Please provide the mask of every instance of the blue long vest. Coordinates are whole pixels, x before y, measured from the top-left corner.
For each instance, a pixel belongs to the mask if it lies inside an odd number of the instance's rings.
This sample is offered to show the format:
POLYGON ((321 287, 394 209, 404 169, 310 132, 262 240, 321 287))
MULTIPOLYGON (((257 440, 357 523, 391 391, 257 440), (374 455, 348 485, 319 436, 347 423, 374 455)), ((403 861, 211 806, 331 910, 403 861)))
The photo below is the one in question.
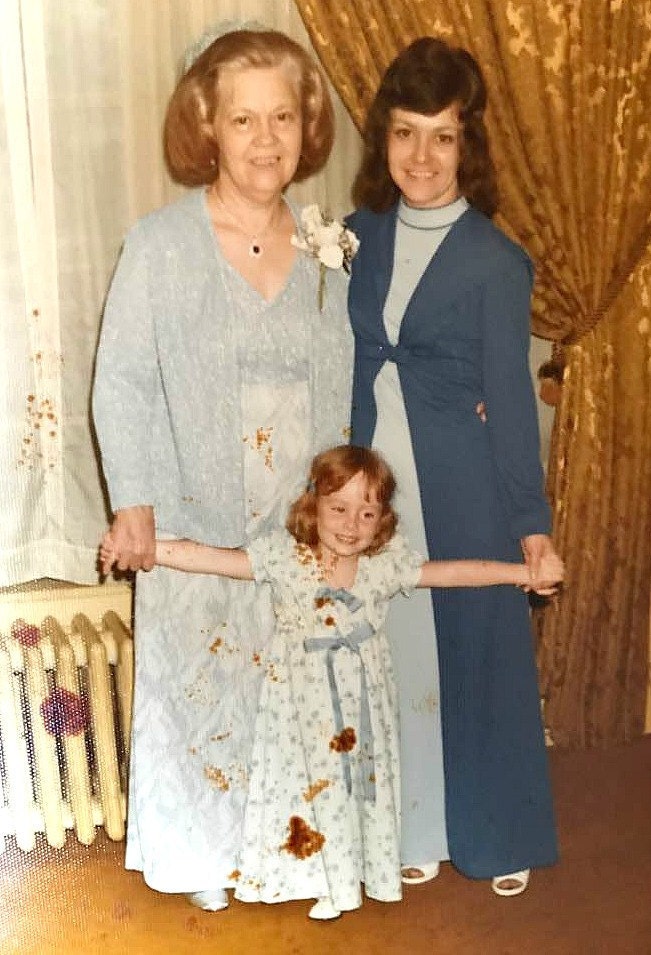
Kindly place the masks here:
MULTIPOLYGON (((355 339, 352 427, 352 443, 371 445, 377 417, 372 385, 384 361, 396 361, 408 420, 420 490, 429 555, 433 559, 470 558, 521 560, 520 538, 529 534, 549 532, 550 516, 544 496, 536 410, 528 363, 530 298, 534 270, 528 257, 483 215, 470 207, 455 223, 425 271, 406 310, 397 346, 390 345, 383 324, 383 310, 393 268, 396 208, 379 215, 362 208, 349 219, 362 244, 353 263, 348 305, 355 339), (483 400, 488 420, 483 423, 475 408, 483 400)), ((432 596, 438 637, 448 838, 451 861, 467 876, 482 878, 554 862, 558 855, 527 599, 516 587, 502 587, 432 590, 432 596)), ((404 652, 409 653, 409 633, 404 634, 404 652)))

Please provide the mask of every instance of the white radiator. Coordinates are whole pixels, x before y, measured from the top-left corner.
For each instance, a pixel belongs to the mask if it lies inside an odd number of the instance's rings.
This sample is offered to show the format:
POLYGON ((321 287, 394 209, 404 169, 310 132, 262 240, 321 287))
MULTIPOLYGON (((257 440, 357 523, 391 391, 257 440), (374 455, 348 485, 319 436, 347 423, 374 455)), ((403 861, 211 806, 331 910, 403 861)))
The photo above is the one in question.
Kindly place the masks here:
POLYGON ((6 836, 13 836, 21 849, 29 853, 36 845, 36 833, 43 833, 50 846, 63 847, 70 829, 82 844, 91 845, 100 826, 112 840, 122 840, 125 830, 127 781, 133 681, 133 643, 130 631, 130 588, 100 586, 87 588, 74 587, 0 596, 0 852, 4 849, 6 836))

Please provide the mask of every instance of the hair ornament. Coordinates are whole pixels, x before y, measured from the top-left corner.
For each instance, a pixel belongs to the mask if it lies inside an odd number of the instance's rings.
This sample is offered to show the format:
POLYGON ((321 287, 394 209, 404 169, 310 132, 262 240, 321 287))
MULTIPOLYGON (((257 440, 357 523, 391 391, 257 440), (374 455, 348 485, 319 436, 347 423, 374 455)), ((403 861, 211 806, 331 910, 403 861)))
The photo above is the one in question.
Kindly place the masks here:
POLYGON ((229 33, 243 30, 258 31, 263 31, 269 28, 255 20, 229 20, 221 21, 208 29, 184 51, 182 62, 182 73, 185 74, 208 47, 217 39, 229 33))
POLYGON ((314 480, 309 480, 306 485, 305 492, 309 494, 312 494, 316 492, 316 484, 314 480))

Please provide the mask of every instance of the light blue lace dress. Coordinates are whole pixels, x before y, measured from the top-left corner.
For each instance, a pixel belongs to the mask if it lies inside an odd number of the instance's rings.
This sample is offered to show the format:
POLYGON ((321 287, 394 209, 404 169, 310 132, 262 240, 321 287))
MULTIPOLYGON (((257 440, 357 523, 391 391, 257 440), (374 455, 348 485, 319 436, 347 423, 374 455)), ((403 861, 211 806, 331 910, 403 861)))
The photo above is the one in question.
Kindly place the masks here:
MULTIPOLYGON (((407 598, 399 595, 390 605, 387 628, 393 653, 400 704, 402 785, 402 860, 405 865, 418 866, 448 859, 445 811, 444 777, 437 638, 430 590, 422 589, 407 598)), ((427 549, 420 494, 409 427, 397 365, 386 361, 375 380, 377 422, 372 442, 392 468, 397 482, 394 507, 400 519, 401 530, 415 549, 426 554, 427 549)), ((462 198, 445 207, 432 209, 411 209, 402 201, 399 207, 392 278, 384 310, 384 320, 389 342, 398 343, 404 313, 423 272, 453 223, 467 208, 466 200, 462 198)))
MULTIPOLYGON (((268 303, 222 258, 200 190, 138 224, 128 241, 111 289, 99 352, 94 411, 113 508, 154 501, 158 536, 189 537, 233 547, 282 524, 315 452, 347 440, 352 342, 346 315, 346 279, 340 273, 329 273, 324 312, 317 305, 318 269, 314 261, 299 253, 284 291, 268 303)), ((135 633, 136 665, 126 865, 142 871, 149 886, 165 892, 207 891, 234 884, 248 784, 249 761, 265 650, 274 628, 269 588, 157 568, 137 578, 135 633)))

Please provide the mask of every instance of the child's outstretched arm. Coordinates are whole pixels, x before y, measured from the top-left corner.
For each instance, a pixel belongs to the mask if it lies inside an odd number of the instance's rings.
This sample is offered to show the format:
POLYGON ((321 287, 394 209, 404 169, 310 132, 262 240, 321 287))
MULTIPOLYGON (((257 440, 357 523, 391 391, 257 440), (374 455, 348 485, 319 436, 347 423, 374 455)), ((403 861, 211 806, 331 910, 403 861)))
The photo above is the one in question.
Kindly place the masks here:
POLYGON ((210 574, 245 580, 253 580, 253 576, 250 561, 246 551, 239 549, 222 548, 198 543, 191 540, 182 539, 174 540, 156 541, 155 564, 191 573, 210 574))
POLYGON ((418 587, 475 587, 510 584, 545 595, 553 594, 564 577, 564 564, 555 554, 542 560, 535 588, 532 587, 529 571, 526 564, 484 560, 467 560, 427 561, 422 567, 418 587))
MULTIPOLYGON (((156 540, 155 564, 191 573, 211 574, 252 581, 253 576, 250 562, 247 553, 241 549, 230 549, 201 544, 187 539, 178 540, 156 540)), ((100 548, 100 560, 103 573, 107 574, 113 562, 113 544, 111 535, 108 531, 102 540, 100 548)))

